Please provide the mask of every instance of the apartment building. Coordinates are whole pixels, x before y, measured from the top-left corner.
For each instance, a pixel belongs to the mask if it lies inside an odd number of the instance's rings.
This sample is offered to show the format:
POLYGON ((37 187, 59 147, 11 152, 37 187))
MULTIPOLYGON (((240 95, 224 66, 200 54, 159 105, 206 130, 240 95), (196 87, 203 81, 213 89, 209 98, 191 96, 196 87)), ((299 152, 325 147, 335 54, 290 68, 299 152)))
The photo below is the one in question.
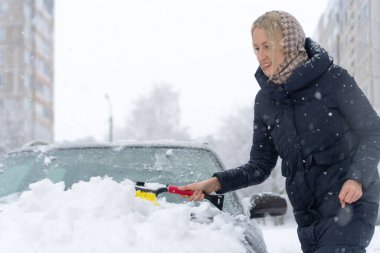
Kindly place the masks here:
POLYGON ((379 30, 380 24, 380 1, 376 0, 330 0, 326 10, 322 16, 317 27, 315 37, 320 44, 333 56, 334 62, 346 68, 354 77, 376 110, 380 113, 380 34, 379 30))
POLYGON ((53 140, 53 132, 54 116, 53 111, 54 99, 53 95, 54 85, 53 57, 54 47, 54 0, 0 0, 0 149, 10 149, 18 147, 28 142, 36 139, 49 141, 53 140))

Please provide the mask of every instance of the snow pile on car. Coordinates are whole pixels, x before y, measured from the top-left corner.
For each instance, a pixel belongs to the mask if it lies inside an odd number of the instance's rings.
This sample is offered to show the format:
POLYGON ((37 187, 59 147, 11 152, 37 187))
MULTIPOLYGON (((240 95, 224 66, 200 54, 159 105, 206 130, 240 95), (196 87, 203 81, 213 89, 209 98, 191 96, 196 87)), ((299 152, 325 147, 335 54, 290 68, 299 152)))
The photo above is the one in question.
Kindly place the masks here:
POLYGON ((134 185, 129 181, 118 183, 109 178, 92 178, 89 183, 80 182, 74 185, 71 190, 64 191, 64 183, 55 184, 48 180, 43 180, 30 186, 31 190, 22 193, 20 197, 8 202, 0 204, 0 244, 3 252, 37 252, 42 253, 79 252, 83 253, 126 252, 152 253, 157 252, 213 252, 224 253, 245 252, 242 241, 244 237, 243 228, 234 224, 234 218, 228 214, 220 212, 208 203, 203 203, 199 206, 189 204, 172 204, 160 199, 159 206, 135 196, 134 185), (211 215, 214 219, 207 219, 211 215))

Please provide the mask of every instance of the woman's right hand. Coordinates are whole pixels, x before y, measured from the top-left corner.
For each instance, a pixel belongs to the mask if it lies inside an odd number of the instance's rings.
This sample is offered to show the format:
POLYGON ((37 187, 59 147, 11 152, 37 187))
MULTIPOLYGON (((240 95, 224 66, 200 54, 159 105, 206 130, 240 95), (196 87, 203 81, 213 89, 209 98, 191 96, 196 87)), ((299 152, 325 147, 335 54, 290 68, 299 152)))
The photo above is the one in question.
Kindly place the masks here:
POLYGON ((179 187, 180 190, 190 190, 195 192, 189 197, 187 197, 189 201, 202 201, 204 198, 205 194, 209 194, 215 191, 221 190, 221 186, 219 181, 216 177, 212 177, 212 178, 205 180, 182 186, 179 187))

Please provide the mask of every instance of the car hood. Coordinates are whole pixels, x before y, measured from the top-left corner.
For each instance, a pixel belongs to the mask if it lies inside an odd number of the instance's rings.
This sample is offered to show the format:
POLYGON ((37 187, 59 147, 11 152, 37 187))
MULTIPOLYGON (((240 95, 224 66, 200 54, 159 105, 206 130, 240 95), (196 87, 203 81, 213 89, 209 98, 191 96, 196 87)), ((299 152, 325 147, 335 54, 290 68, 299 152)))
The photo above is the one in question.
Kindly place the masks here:
POLYGON ((190 252, 247 252, 247 238, 261 238, 247 230, 252 229, 244 216, 234 216, 220 211, 206 202, 198 206, 190 203, 186 204, 174 204, 166 202, 165 199, 159 200, 159 205, 155 205, 148 201, 136 198, 133 183, 125 181, 118 183, 109 178, 92 178, 89 183, 80 182, 65 192, 63 183, 53 183, 48 180, 43 180, 31 185, 29 191, 21 193, 19 197, 0 203, 0 226, 4 229, 0 231, 0 244, 6 246, 5 252, 23 252, 31 248, 38 248, 40 252, 65 252, 69 251, 94 252, 146 252, 181 251, 185 247, 190 252))

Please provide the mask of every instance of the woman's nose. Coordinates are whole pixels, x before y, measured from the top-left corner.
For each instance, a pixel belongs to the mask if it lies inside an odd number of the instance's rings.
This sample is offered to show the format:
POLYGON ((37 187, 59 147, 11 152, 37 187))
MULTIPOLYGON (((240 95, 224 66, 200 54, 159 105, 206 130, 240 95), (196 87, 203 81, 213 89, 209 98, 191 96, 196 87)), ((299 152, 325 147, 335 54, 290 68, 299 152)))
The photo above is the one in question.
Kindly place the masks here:
POLYGON ((261 60, 265 59, 266 55, 263 50, 258 50, 257 55, 258 62, 259 61, 263 61, 261 60))

